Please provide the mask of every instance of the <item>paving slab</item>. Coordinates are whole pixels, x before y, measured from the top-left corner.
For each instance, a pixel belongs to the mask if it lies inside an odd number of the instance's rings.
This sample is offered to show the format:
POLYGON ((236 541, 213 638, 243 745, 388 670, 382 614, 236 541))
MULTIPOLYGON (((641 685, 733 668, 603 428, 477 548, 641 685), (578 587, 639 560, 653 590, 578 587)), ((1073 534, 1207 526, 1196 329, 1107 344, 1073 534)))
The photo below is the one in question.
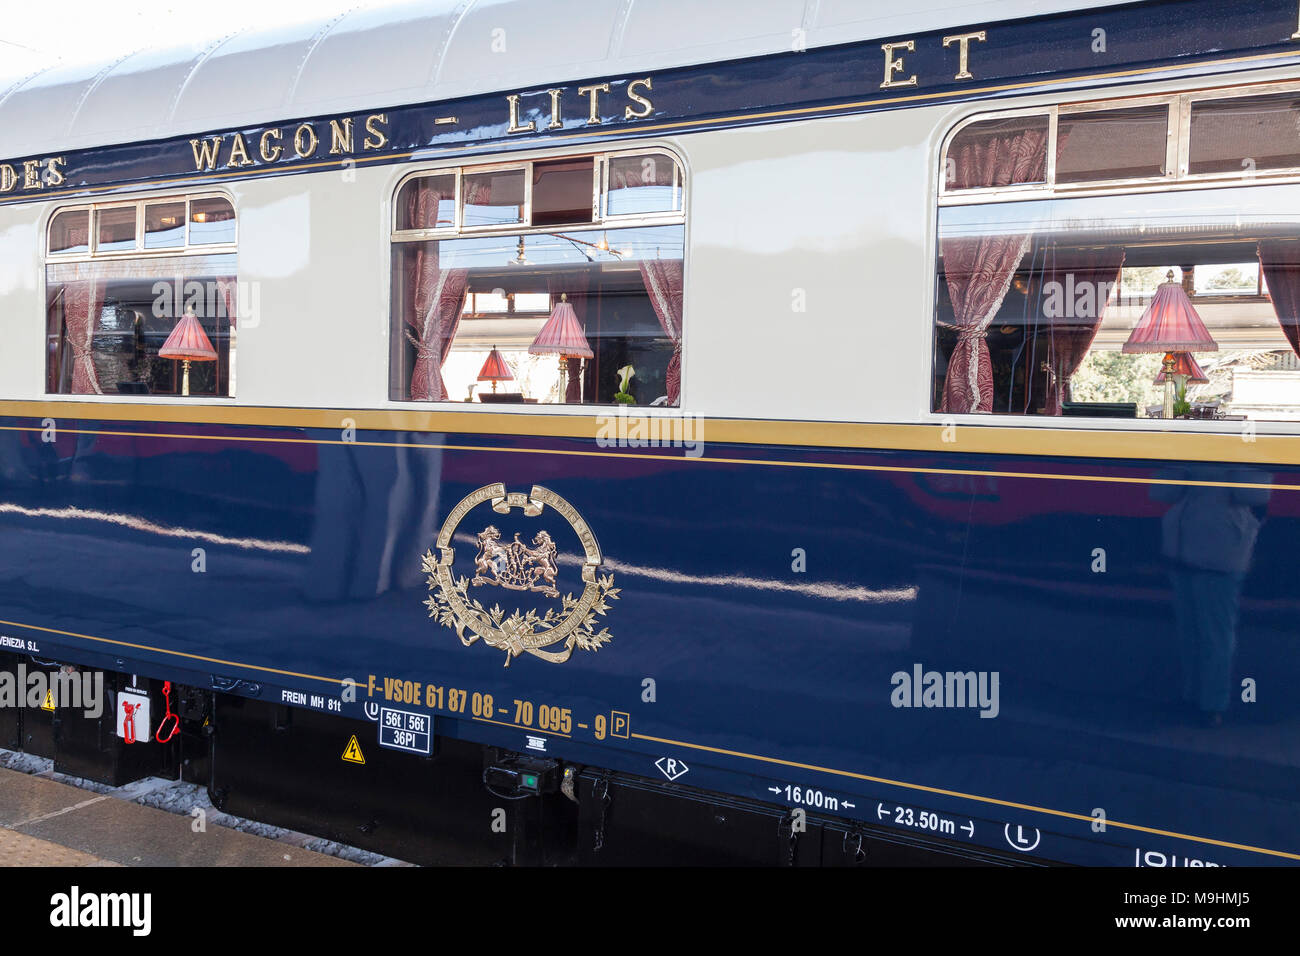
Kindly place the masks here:
POLYGON ((42 777, 0 769, 0 865, 21 865, 232 866, 353 866, 352 862, 214 824, 196 833, 194 818, 148 807, 107 794, 97 794, 42 777))

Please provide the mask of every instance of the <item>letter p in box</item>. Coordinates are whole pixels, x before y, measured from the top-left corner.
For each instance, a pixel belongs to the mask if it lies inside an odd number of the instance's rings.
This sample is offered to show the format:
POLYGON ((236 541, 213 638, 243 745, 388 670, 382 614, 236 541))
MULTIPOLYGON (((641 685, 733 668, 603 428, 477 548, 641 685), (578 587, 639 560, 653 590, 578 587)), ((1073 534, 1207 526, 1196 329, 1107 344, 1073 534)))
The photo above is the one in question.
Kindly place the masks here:
POLYGON ((380 709, 379 722, 379 744, 384 747, 426 755, 431 754, 432 732, 432 716, 385 707, 380 709))

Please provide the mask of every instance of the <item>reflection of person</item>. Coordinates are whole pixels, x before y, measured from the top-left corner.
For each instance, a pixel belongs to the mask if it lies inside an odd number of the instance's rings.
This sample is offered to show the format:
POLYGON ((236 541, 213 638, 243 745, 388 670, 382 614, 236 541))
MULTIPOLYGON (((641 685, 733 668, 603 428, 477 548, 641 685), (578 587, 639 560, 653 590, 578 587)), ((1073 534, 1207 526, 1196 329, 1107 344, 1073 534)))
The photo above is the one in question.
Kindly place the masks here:
POLYGON ((311 540, 311 556, 304 588, 313 599, 336 601, 373 598, 389 591, 417 587, 423 580, 420 557, 433 544, 441 473, 441 448, 431 443, 427 448, 411 447, 418 436, 392 432, 392 445, 380 446, 335 442, 318 445, 318 469, 315 494, 315 518, 311 540))
POLYGON ((1221 725, 1230 701, 1232 669, 1237 647, 1236 632, 1241 585, 1249 568, 1261 520, 1254 510, 1268 504, 1270 490, 1246 485, 1268 485, 1272 476, 1258 471, 1207 466, 1179 469, 1161 477, 1204 484, 1164 484, 1152 486, 1151 498, 1171 504, 1162 521, 1162 554, 1169 562, 1178 632, 1183 652, 1183 699, 1196 707, 1208 725, 1221 725))

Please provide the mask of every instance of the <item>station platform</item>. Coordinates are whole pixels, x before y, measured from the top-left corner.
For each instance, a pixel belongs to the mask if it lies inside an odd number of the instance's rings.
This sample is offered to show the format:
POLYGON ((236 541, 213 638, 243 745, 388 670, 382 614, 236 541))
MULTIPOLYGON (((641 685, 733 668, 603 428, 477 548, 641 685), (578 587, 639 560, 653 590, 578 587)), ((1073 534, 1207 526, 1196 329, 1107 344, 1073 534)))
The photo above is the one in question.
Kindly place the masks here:
POLYGON ((196 818, 135 803, 130 788, 98 794, 48 778, 0 768, 0 866, 112 867, 117 866, 241 866, 276 867, 357 866, 357 863, 209 822, 196 833, 196 818))

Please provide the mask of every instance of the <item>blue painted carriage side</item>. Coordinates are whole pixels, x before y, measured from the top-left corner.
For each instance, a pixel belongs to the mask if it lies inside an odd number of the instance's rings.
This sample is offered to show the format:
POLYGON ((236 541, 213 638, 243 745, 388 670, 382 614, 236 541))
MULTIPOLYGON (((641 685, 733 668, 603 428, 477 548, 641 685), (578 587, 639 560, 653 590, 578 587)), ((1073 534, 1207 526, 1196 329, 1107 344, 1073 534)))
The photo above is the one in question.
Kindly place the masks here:
POLYGON ((927 33, 651 72, 652 87, 633 90, 654 104, 648 115, 628 93, 629 84, 646 76, 563 78, 525 90, 504 90, 455 100, 395 107, 376 102, 372 110, 348 115, 289 118, 276 125, 200 131, 177 138, 70 151, 62 155, 61 180, 24 188, 22 162, 48 157, 9 157, 19 182, 0 202, 21 202, 161 184, 217 182, 225 179, 307 172, 350 162, 382 164, 657 135, 1066 89, 1091 89, 1164 75, 1186 75, 1300 63, 1296 5, 1292 0, 1256 0, 1247 16, 1217 0, 1163 0, 993 24, 976 24, 927 33), (199 168, 191 139, 208 140, 223 137, 216 166, 199 168), (983 30, 987 39, 967 41, 971 77, 958 80, 959 44, 942 40, 983 30), (885 43, 910 41, 916 49, 898 48, 890 55, 904 64, 884 88, 885 43), (330 120, 352 123, 353 146, 333 152, 330 120), (590 94, 578 90, 605 82, 610 89, 597 95, 598 124, 589 123, 590 94), (507 95, 520 95, 518 125, 534 129, 511 131, 507 95), (258 151, 267 130, 281 131, 268 145, 278 158, 268 163, 258 151), (310 124, 316 143, 304 133, 302 156, 294 149, 294 131, 302 123, 310 124), (247 147, 247 164, 230 155, 237 132, 247 147), (560 90, 561 116, 553 127, 550 92, 560 90))
MULTIPOLYGON (((786 784, 835 795, 842 815, 874 820, 896 805, 935 811, 975 828, 973 840, 1006 850, 1005 824, 1042 831, 1041 856, 1069 861, 1131 863, 1136 848, 1222 863, 1285 862, 1300 855, 1294 746, 1297 599, 1285 573, 1300 511, 1297 469, 876 451, 709 445, 702 459, 605 451, 584 440, 371 432, 346 445, 331 431, 158 423, 62 422, 58 442, 42 443, 37 420, 7 419, 1 438, 0 633, 37 641, 41 654, 203 684, 214 676, 258 682, 263 699, 287 688, 337 697, 341 678, 360 683, 359 714, 371 674, 493 695, 492 721, 440 709, 438 732, 525 750, 530 736, 546 738, 546 753, 655 776, 654 760, 671 755, 692 768, 682 782, 784 802, 786 784), (606 616, 613 642, 559 664, 468 645, 427 615, 421 559, 451 509, 470 491, 499 481, 515 492, 540 484, 566 497, 593 529, 621 594, 606 616), (1183 657, 1168 561, 1161 554, 1169 488, 1250 489, 1264 518, 1241 593, 1229 682, 1258 681, 1258 703, 1234 703, 1227 727, 1205 729, 1179 700, 1183 657), (977 708, 893 707, 893 674, 922 669, 999 673, 998 716, 982 719, 977 708), (571 709, 574 725, 568 734, 514 726, 513 700, 571 709), (628 737, 594 738, 594 717, 629 714, 628 737), (1112 824, 1095 834, 1088 823, 1099 806, 1112 824), (192 571, 193 547, 206 548, 206 572, 192 571), (806 550, 807 572, 792 571, 792 549, 806 550), (644 678, 656 680, 656 702, 642 701, 644 678), (1094 571, 1094 549, 1106 549, 1106 572, 1094 571)), ((552 512, 533 520, 487 512, 461 528, 457 560, 469 560, 483 518, 526 533, 543 526, 557 535, 561 590, 577 590, 576 544, 552 512)), ((535 598, 484 586, 474 592, 515 608, 535 598)))

